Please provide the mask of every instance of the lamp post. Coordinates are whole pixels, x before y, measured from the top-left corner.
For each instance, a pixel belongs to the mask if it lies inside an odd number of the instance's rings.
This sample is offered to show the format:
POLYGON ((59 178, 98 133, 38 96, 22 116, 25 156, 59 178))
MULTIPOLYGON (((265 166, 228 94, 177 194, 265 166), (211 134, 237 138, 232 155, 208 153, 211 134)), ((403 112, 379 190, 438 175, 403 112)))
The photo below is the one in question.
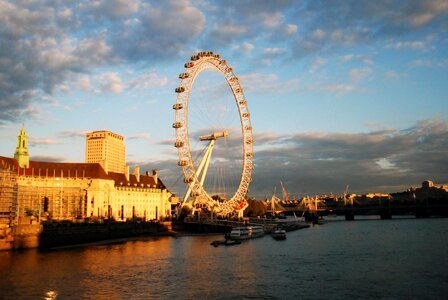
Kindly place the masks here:
POLYGON ((58 220, 60 220, 62 213, 62 185, 60 181, 60 179, 58 176, 56 179, 56 186, 59 187, 59 209, 58 220))

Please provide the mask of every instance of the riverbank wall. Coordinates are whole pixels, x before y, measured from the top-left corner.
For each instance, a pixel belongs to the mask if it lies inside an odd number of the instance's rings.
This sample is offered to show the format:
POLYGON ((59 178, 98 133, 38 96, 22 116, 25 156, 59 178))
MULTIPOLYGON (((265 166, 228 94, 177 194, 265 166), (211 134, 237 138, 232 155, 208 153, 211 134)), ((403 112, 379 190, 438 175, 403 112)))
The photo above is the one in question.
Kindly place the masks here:
POLYGON ((0 229, 0 250, 13 250, 31 248, 48 248, 74 245, 131 237, 142 236, 169 235, 171 231, 171 226, 170 222, 118 222, 96 223, 76 223, 50 222, 39 224, 23 224, 0 229))

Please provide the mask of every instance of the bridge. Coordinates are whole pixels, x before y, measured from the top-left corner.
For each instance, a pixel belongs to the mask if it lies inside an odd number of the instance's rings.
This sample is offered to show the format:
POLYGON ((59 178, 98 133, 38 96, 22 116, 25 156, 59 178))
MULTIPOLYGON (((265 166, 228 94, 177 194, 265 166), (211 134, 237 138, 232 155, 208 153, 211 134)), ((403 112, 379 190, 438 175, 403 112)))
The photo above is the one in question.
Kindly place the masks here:
POLYGON ((448 204, 428 204, 398 205, 389 203, 384 205, 351 205, 329 206, 316 209, 313 210, 305 207, 286 207, 282 210, 277 210, 276 214, 285 214, 290 215, 294 214, 307 217, 331 215, 344 215, 346 220, 354 220, 356 215, 379 215, 381 219, 391 219, 393 215, 413 215, 418 218, 424 218, 432 216, 448 217, 448 204))

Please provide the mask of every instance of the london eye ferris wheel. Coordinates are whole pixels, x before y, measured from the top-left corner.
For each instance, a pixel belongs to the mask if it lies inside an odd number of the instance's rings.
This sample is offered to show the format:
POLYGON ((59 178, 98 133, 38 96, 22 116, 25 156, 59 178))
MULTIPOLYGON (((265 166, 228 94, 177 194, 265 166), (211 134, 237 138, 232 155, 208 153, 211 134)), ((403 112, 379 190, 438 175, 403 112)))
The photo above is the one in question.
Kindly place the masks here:
MULTIPOLYGON (((173 124, 175 131, 176 139, 174 145, 177 149, 179 158, 178 165, 182 168, 183 176, 187 189, 182 205, 191 205, 193 209, 204 209, 217 215, 224 216, 237 212, 241 217, 243 209, 247 207, 246 196, 251 180, 253 165, 253 142, 252 129, 247 102, 238 79, 227 64, 226 60, 221 59, 219 55, 212 52, 200 52, 190 58, 192 59, 185 64, 185 70, 178 76, 181 80, 180 85, 174 90, 177 94, 176 102, 173 106, 175 113, 175 120, 173 124), (216 71, 223 76, 228 87, 226 91, 219 89, 212 96, 202 97, 197 97, 199 88, 193 86, 198 77, 202 73, 207 73, 204 82, 205 86, 210 75, 208 71, 216 71), (210 173, 215 177, 223 176, 226 180, 232 177, 233 187, 227 188, 226 194, 221 197, 214 196, 210 177, 210 173), (204 120, 211 120, 199 126, 194 127, 199 119, 204 120), (236 120, 232 125, 229 120, 236 120), (221 115, 226 115, 219 121, 221 115)), ((203 85, 201 89, 207 89, 203 85)))

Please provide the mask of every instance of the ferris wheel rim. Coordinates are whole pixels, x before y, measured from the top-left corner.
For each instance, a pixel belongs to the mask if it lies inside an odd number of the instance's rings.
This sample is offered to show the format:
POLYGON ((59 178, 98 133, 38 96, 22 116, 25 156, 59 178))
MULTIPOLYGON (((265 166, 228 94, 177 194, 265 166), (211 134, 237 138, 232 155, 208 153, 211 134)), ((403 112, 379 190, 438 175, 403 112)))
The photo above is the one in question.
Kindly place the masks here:
POLYGON ((215 206, 229 210, 229 206, 234 206, 245 200, 251 178, 253 166, 253 145, 252 128, 246 99, 238 79, 233 72, 232 68, 227 66, 227 62, 211 52, 201 52, 197 55, 193 56, 191 60, 185 64, 185 71, 179 75, 181 82, 179 86, 176 90, 177 94, 176 103, 173 107, 176 112, 174 127, 176 131, 176 138, 175 145, 178 150, 179 161, 178 165, 182 167, 184 177, 184 181, 191 190, 192 196, 198 196, 205 197, 203 200, 211 206, 215 206), (238 109, 241 127, 243 148, 242 155, 243 161, 239 185, 232 197, 223 204, 214 200, 200 183, 196 175, 196 169, 191 154, 188 130, 188 104, 190 92, 196 78, 200 73, 207 69, 214 69, 222 74, 231 90, 238 109))

